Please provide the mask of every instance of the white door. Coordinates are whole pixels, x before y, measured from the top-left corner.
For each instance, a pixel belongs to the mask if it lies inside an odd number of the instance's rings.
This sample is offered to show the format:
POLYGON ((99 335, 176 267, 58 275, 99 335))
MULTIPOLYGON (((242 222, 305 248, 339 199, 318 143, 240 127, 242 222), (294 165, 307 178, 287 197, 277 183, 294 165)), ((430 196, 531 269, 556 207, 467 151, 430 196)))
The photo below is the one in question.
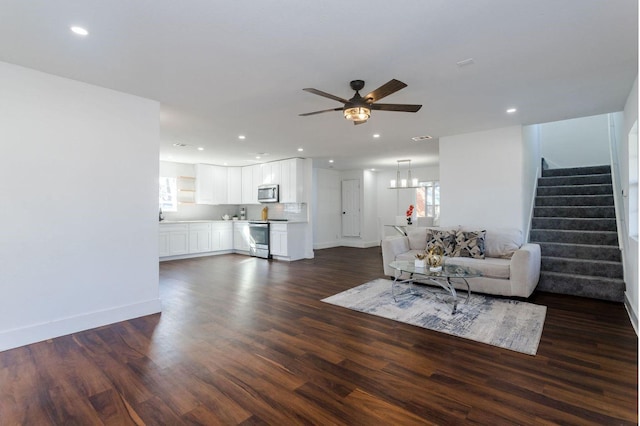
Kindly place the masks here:
POLYGON ((343 237, 360 237, 360 187, 359 180, 354 179, 352 180, 342 180, 342 233, 343 237))

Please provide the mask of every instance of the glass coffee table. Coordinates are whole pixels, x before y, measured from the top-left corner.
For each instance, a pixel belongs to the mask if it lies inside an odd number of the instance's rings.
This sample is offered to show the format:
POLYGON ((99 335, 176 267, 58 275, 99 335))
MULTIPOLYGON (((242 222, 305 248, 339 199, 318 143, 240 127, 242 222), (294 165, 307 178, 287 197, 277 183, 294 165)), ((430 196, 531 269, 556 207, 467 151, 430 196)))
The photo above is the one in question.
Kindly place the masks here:
POLYGON ((482 276, 481 272, 472 268, 455 265, 443 265, 441 271, 435 272, 430 271, 429 267, 416 267, 414 261, 393 261, 388 265, 396 271, 394 280, 392 283, 392 295, 395 301, 397 301, 394 288, 398 283, 409 283, 412 295, 414 293, 414 283, 425 284, 434 284, 444 289, 451 297, 453 304, 452 314, 456 314, 458 300, 457 293, 455 288, 451 281, 453 279, 459 279, 465 283, 467 290, 467 296, 464 303, 468 302, 471 293, 467 278, 478 277, 482 276), (402 273, 409 273, 409 279, 401 279, 402 273))

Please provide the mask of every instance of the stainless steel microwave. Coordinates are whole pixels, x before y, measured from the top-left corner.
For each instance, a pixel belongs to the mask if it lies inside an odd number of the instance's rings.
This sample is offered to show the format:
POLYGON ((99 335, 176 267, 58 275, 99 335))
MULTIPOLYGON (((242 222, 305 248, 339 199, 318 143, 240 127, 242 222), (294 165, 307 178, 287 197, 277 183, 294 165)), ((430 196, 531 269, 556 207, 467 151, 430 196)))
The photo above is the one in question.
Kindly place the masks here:
POLYGON ((263 185, 258 185, 258 201, 261 203, 277 203, 279 200, 279 186, 276 184, 267 184, 263 185))

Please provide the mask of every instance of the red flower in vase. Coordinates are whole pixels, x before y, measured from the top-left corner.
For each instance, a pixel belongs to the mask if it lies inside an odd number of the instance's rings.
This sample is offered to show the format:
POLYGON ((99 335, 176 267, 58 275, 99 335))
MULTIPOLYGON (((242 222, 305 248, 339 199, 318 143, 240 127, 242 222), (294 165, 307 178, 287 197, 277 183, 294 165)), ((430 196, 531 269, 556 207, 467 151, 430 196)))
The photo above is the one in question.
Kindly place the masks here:
POLYGON ((406 216, 407 218, 411 217, 413 213, 414 208, 413 204, 412 206, 411 204, 406 212, 406 216))

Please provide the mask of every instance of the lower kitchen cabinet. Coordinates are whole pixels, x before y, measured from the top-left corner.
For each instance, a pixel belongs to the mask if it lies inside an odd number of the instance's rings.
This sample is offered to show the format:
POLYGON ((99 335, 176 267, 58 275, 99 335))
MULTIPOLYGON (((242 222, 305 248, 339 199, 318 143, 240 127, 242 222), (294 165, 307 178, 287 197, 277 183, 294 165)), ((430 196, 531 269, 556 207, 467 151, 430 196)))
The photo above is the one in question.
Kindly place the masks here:
POLYGON ((159 241, 159 257, 168 256, 173 256, 187 254, 189 253, 189 224, 160 224, 159 241))
POLYGON ((227 222, 212 223, 212 251, 233 250, 233 231, 232 222, 226 221, 227 222))
POLYGON ((199 221, 197 222, 175 223, 160 223, 159 230, 159 257, 163 260, 182 258, 227 252, 233 251, 233 229, 231 221, 199 221))
POLYGON ((277 259, 291 261, 301 259, 305 257, 304 245, 305 237, 305 224, 299 223, 271 223, 270 228, 270 252, 273 257, 277 259))
POLYGON ((193 223, 188 225, 189 227, 189 253, 200 253, 212 251, 212 225, 209 223, 193 223))
POLYGON ((250 239, 249 226, 248 222, 233 222, 233 250, 236 252, 249 252, 250 246, 250 239))

